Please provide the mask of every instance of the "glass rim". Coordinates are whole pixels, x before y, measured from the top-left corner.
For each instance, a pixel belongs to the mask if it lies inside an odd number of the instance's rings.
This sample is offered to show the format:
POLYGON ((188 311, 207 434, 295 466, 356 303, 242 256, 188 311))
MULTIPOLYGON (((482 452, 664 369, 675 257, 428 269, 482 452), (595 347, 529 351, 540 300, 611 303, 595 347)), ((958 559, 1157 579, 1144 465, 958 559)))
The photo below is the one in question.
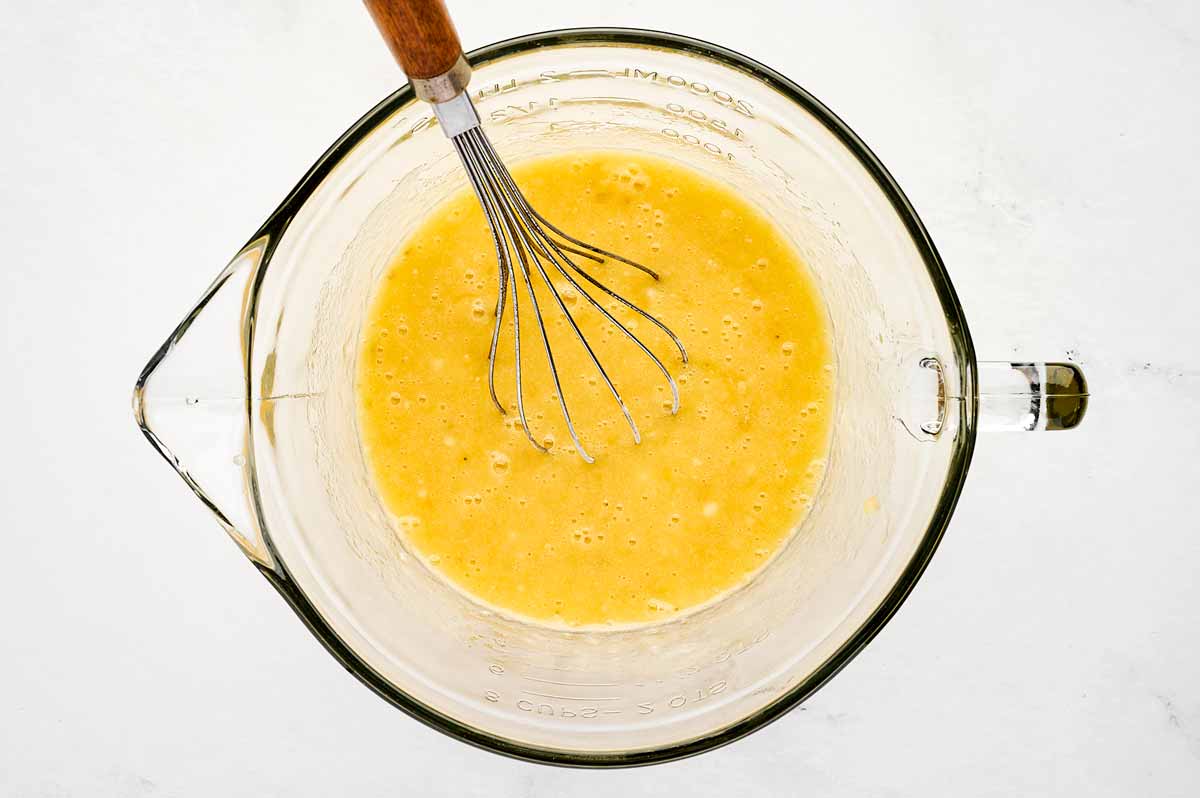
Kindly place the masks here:
MULTIPOLYGON (((682 759, 729 744, 769 724, 806 700, 843 668, 873 639, 900 607, 925 570, 948 525, 966 477, 974 447, 978 409, 976 400, 977 364, 964 313, 939 254, 914 208, 883 164, 849 126, 807 91, 774 69, 733 50, 698 39, 660 31, 630 28, 590 27, 546 31, 507 39, 478 48, 465 56, 475 67, 538 49, 610 44, 647 47, 696 56, 745 73, 768 86, 819 120, 866 169, 902 221, 926 267, 943 310, 953 348, 964 410, 940 496, 927 528, 910 559, 891 588, 859 628, 804 680, 770 703, 737 721, 698 738, 657 747, 627 751, 584 751, 536 746, 503 737, 472 727, 412 697, 377 672, 339 636, 297 584, 264 527, 263 540, 275 564, 254 563, 326 649, 344 667, 373 692, 421 723, 469 745, 516 759, 559 766, 602 768, 643 766, 682 759)), ((266 240, 266 249, 252 287, 247 313, 252 319, 257 309, 258 293, 276 245, 300 207, 351 150, 397 110, 417 99, 407 83, 367 112, 327 149, 250 239, 251 244, 266 240)), ((252 468, 248 470, 256 510, 260 507, 258 478, 252 468)), ((253 334, 247 337, 246 364, 252 361, 253 334)))

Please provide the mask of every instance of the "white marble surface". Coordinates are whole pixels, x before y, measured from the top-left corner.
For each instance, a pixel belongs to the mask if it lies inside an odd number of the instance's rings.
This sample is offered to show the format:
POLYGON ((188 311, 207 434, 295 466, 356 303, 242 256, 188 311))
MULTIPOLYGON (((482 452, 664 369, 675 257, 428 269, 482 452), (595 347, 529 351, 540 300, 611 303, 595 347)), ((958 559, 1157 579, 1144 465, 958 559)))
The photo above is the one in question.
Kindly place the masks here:
POLYGON ((983 438, 955 521, 925 578, 880 638, 801 710, 736 745, 692 760, 640 771, 574 772, 522 764, 473 750, 423 728, 368 693, 326 655, 143 440, 130 419, 129 390, 142 363, 209 279, 327 144, 398 81, 362 7, 352 0, 12 3, 1 27, 0 232, 3 242, 0 510, 0 796, 528 796, 672 795, 1193 796, 1200 794, 1200 530, 1195 502, 1200 482, 1200 241, 1200 8, 1192 1, 797 3, 788 0, 547 2, 457 3, 467 47, 532 30, 594 23, 669 29, 730 45, 788 73, 838 111, 890 166, 930 228, 959 288, 981 357, 1075 358, 1086 367, 1095 398, 1085 427, 1072 434, 983 438))

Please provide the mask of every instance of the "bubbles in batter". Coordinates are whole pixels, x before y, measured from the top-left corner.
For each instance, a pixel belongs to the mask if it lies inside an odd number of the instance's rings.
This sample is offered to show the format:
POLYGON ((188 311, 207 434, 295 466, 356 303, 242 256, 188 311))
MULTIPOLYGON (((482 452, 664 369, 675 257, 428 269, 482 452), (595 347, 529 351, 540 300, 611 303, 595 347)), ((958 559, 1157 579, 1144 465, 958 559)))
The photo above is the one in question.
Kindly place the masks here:
POLYGON ((395 521, 396 534, 447 580, 489 605, 530 618, 572 625, 658 621, 708 601, 755 574, 785 542, 807 512, 825 474, 834 373, 828 328, 820 297, 797 254, 772 222, 731 189, 674 162, 616 151, 556 156, 518 164, 513 173, 531 201, 558 226, 658 270, 660 283, 620 263, 580 261, 581 266, 674 327, 692 359, 685 368, 664 336, 614 302, 602 302, 663 358, 681 386, 681 409, 675 417, 662 375, 568 285, 557 286, 636 418, 644 442, 636 447, 606 388, 555 306, 547 324, 574 420, 597 463, 588 466, 573 451, 532 323, 523 324, 522 349, 526 408, 533 434, 551 453, 535 451, 516 418, 511 317, 502 332, 496 385, 508 415, 499 414, 487 393, 487 356, 496 301, 494 250, 484 219, 467 189, 436 208, 404 245, 374 292, 360 347, 356 390, 363 447, 378 494, 395 521))

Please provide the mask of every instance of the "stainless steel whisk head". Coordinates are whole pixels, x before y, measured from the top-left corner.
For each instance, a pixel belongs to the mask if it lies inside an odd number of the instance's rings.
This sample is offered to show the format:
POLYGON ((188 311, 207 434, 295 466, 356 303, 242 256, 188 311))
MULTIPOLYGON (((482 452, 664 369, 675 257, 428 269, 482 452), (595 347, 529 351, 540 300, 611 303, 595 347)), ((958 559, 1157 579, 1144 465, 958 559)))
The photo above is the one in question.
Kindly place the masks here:
POLYGON ((578 453, 588 463, 594 462, 577 433, 559 375, 534 282, 540 277, 556 308, 563 316, 614 399, 629 426, 635 443, 642 441, 639 429, 620 393, 555 286, 553 276, 561 277, 591 307, 639 348, 663 375, 672 393, 672 414, 679 412, 679 386, 662 360, 586 288, 585 284, 653 324, 671 338, 685 364, 688 356, 682 343, 669 326, 616 292, 578 265, 575 258, 584 258, 597 263, 612 260, 627 264, 657 281, 660 275, 645 266, 570 236, 547 220, 526 200, 480 125, 477 113, 464 91, 448 102, 434 104, 435 113, 458 153, 492 232, 498 266, 498 293, 489 356, 488 386, 492 401, 502 413, 506 412, 496 393, 495 376, 496 357, 505 317, 511 305, 517 414, 527 438, 538 450, 547 451, 531 432, 525 410, 521 358, 522 286, 536 323, 561 412, 578 453))

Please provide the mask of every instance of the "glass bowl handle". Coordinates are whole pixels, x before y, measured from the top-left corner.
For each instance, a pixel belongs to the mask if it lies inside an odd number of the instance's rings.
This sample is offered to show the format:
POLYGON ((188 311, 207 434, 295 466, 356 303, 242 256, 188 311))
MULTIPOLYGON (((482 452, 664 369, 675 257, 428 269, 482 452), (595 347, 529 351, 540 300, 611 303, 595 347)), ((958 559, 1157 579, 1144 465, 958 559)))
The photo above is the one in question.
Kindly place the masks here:
POLYGON ((1086 412, 1089 398, 1087 383, 1079 367, 1072 363, 1052 362, 1046 363, 997 361, 978 363, 978 423, 980 431, 1032 431, 1072 429, 1079 425, 1086 412))

